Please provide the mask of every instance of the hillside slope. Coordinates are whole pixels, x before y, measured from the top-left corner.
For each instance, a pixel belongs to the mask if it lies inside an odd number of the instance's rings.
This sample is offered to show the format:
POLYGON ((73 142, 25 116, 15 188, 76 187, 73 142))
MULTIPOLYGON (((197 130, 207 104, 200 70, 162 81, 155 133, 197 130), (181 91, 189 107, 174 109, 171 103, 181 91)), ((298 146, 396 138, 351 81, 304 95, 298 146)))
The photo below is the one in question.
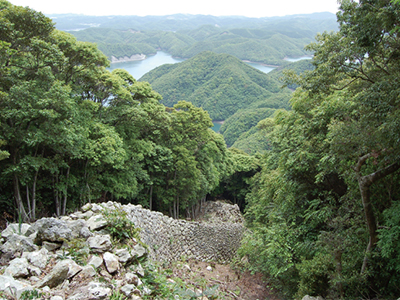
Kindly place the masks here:
POLYGON ((276 79, 271 79, 264 73, 250 66, 238 59, 230 55, 224 54, 218 54, 206 51, 199 54, 194 57, 183 62, 171 65, 164 65, 157 68, 144 75, 140 80, 148 82, 152 85, 153 89, 163 96, 162 103, 167 106, 172 106, 180 100, 190 101, 195 105, 208 111, 212 119, 217 120, 224 120, 240 109, 248 107, 256 102, 263 101, 263 107, 270 108, 289 108, 288 101, 290 97, 290 90, 280 89, 280 85, 276 79), (275 97, 279 94, 284 97, 275 97), (268 101, 268 99, 273 99, 273 101, 268 101))

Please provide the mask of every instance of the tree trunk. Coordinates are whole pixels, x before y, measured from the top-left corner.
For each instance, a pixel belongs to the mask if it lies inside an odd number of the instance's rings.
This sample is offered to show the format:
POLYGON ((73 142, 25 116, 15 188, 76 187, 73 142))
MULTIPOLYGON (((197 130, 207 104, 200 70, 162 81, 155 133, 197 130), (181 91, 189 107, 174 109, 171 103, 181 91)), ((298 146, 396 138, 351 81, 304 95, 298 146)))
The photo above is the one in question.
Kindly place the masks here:
POLYGON ((59 193, 58 188, 57 190, 56 186, 58 182, 58 175, 54 175, 56 176, 53 176, 53 187, 54 197, 55 207, 56 215, 59 216, 60 216, 60 212, 61 212, 60 208, 59 193))
POLYGON ((153 185, 151 185, 149 195, 150 193, 149 198, 149 209, 152 210, 152 199, 153 189, 153 185))
POLYGON ((27 184, 26 187, 26 199, 28 211, 28 217, 31 219, 32 218, 31 213, 32 212, 31 207, 30 197, 29 184, 27 184))
POLYGON ((36 193, 37 179, 39 171, 39 169, 38 169, 35 174, 33 183, 32 187, 32 191, 31 208, 31 214, 32 220, 36 220, 36 193))
POLYGON ((66 207, 67 201, 68 189, 69 179, 70 169, 69 165, 67 169, 66 180, 66 184, 64 192, 63 202, 62 207, 62 215, 66 215, 66 207))
POLYGON ((365 215, 369 236, 369 240, 361 270, 361 275, 365 272, 367 265, 368 261, 368 257, 375 246, 378 240, 377 227, 376 220, 370 197, 370 186, 376 182, 384 177, 397 171, 400 167, 400 163, 397 162, 375 172, 368 175, 362 176, 361 173, 361 168, 365 163, 368 158, 373 157, 372 152, 360 158, 355 168, 356 173, 365 215))
POLYGON ((15 173, 13 179, 14 192, 14 196, 16 203, 18 211, 19 216, 21 217, 23 222, 25 222, 29 221, 29 219, 22 201, 19 183, 19 179, 17 175, 15 173))

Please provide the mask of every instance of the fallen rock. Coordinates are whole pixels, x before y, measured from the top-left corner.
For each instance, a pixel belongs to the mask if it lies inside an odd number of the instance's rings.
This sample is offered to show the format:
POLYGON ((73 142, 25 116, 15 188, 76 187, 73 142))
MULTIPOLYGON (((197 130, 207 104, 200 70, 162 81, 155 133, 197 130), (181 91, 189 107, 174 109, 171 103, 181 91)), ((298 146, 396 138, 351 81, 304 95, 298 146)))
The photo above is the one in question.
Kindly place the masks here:
POLYGON ((4 274, 6 276, 10 276, 15 278, 26 277, 30 274, 29 273, 28 266, 29 268, 28 260, 25 258, 16 258, 11 261, 10 262, 9 266, 5 269, 4 274))
POLYGON ((14 279, 15 278, 9 277, 11 276, 0 275, 0 291, 2 291, 8 295, 12 297, 17 297, 18 300, 21 296, 22 292, 26 291, 27 290, 33 290, 33 287, 30 285, 14 279))
POLYGON ((37 250, 38 248, 33 242, 31 238, 15 234, 10 235, 7 240, 1 247, 0 250, 4 253, 10 252, 13 253, 20 251, 25 252, 25 251, 29 252, 37 250))
POLYGON ((94 267, 90 265, 88 265, 83 267, 82 266, 82 270, 79 274, 79 276, 86 278, 89 278, 95 276, 97 273, 94 267))
POLYGON ((77 220, 68 222, 68 227, 71 229, 72 233, 71 232, 72 238, 76 238, 80 237, 80 235, 82 228, 87 227, 86 223, 84 220, 80 219, 77 220))
POLYGON ((104 263, 108 272, 111 274, 112 274, 118 270, 119 270, 120 266, 119 265, 119 261, 117 256, 109 252, 105 252, 103 256, 104 263))
POLYGON ((33 226, 37 231, 37 235, 34 243, 41 245, 43 241, 57 242, 61 242, 65 240, 69 240, 73 237, 72 230, 68 226, 67 222, 54 218, 43 218, 35 222, 33 226))
POLYGON ((41 288, 45 286, 50 286, 48 287, 53 288, 61 284, 65 280, 68 278, 69 268, 70 267, 66 264, 57 264, 48 275, 45 276, 37 285, 38 288, 41 288))
POLYGON ((103 264, 103 259, 100 257, 96 255, 92 256, 88 263, 88 265, 92 265, 93 267, 97 269, 98 268, 103 264))
POLYGON ((93 236, 94 234, 90 231, 88 227, 84 226, 86 227, 83 227, 80 231, 80 236, 86 239, 88 239, 88 238, 93 236))
POLYGON ((107 299, 111 293, 112 290, 102 283, 92 281, 88 285, 81 288, 75 293, 69 297, 68 296, 68 300, 80 300, 84 299, 93 300, 98 300, 107 299))
POLYGON ((21 224, 21 226, 20 228, 20 224, 14 223, 10 224, 9 224, 6 229, 1 232, 1 237, 6 238, 6 239, 12 235, 15 234, 26 236, 28 236, 34 233, 35 232, 31 225, 24 223, 21 224))
POLYGON ((127 284, 123 286, 120 289, 120 290, 126 297, 130 297, 131 295, 136 294, 134 293, 140 290, 137 290, 136 286, 132 284, 127 284))
POLYGON ((323 297, 319 296, 316 297, 307 295, 303 297, 302 300, 324 300, 323 297))
POLYGON ((23 257, 24 257, 33 265, 39 268, 44 269, 46 266, 49 258, 48 253, 49 251, 45 248, 44 247, 38 251, 30 252, 24 252, 22 256, 23 257))
POLYGON ((87 225, 90 230, 99 230, 107 226, 107 222, 104 217, 104 216, 100 214, 96 214, 88 219, 87 221, 87 225))
POLYGON ((110 235, 95 235, 97 236, 89 237, 87 240, 89 247, 90 248, 92 252, 99 253, 103 253, 111 249, 112 247, 111 239, 110 235))
POLYGON ((126 273, 125 275, 125 279, 128 284, 132 284, 136 286, 140 286, 139 282, 140 283, 141 283, 140 280, 136 274, 130 273, 126 273))
POLYGON ((69 279, 73 277, 78 273, 82 271, 82 267, 77 264, 76 262, 71 259, 67 259, 59 261, 55 267, 57 267, 57 266, 61 268, 64 266, 68 267, 68 271, 67 278, 69 279))
POLYGON ((123 263, 124 264, 131 260, 132 259, 132 255, 131 254, 127 249, 123 248, 124 249, 119 249, 115 250, 115 254, 118 258, 119 262, 123 263))

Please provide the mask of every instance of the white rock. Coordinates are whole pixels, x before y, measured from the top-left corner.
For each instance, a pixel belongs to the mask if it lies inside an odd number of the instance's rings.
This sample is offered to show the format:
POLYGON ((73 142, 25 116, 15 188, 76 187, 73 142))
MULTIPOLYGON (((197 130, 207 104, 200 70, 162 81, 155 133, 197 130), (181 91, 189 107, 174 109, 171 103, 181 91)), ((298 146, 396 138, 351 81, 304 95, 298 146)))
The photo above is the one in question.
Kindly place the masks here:
POLYGON ((106 299, 111 293, 111 289, 107 287, 101 283, 96 282, 92 282, 88 284, 89 299, 106 299))
POLYGON ((23 253, 22 257, 26 257, 29 262, 33 265, 39 268, 43 269, 46 267, 48 259, 49 259, 48 253, 49 251, 44 247, 38 251, 31 252, 27 252, 23 253))
POLYGON ((68 279, 73 277, 82 270, 82 267, 77 264, 76 262, 71 259, 64 259, 66 260, 62 260, 56 264, 55 268, 57 267, 62 268, 63 266, 67 266, 68 268, 68 273, 67 277, 68 279))
POLYGON ((103 264, 103 259, 100 257, 96 255, 92 256, 88 263, 88 265, 92 265, 93 267, 97 269, 98 268, 103 264))
POLYGON ((18 281, 11 277, 10 276, 0 275, 0 291, 4 291, 7 295, 14 297, 16 295, 19 300, 20 297, 22 292, 26 290, 33 290, 33 288, 31 285, 18 281), (15 295, 10 294, 12 290, 15 295))
POLYGON ((116 254, 118 258, 121 263, 125 263, 131 260, 132 256, 127 249, 123 248, 124 249, 119 249, 115 250, 115 254, 116 254))
POLYGON ((89 237, 87 241, 90 249, 91 249, 91 251, 98 253, 102 253, 107 251, 111 249, 112 247, 111 239, 110 235, 95 235, 97 236, 89 237))
POLYGON ((103 256, 104 263, 108 272, 111 274, 115 272, 120 269, 118 257, 115 255, 109 252, 105 252, 103 256))
POLYGON ((0 248, 1 252, 5 253, 10 252, 14 253, 18 251, 28 251, 28 252, 37 250, 38 248, 33 242, 31 238, 15 234, 10 235, 7 240, 0 248))
POLYGON ((24 223, 21 224, 21 226, 17 223, 11 223, 13 224, 9 224, 6 229, 1 232, 1 236, 6 239, 12 235, 15 234, 27 236, 31 235, 33 232, 34 234, 34 230, 31 225, 24 223))
POLYGON ((28 269, 31 276, 40 276, 42 272, 40 268, 33 266, 28 266, 28 269))
POLYGON ((49 251, 54 251, 58 249, 63 245, 59 243, 50 242, 46 241, 43 241, 42 246, 43 244, 43 247, 47 249, 49 251))
POLYGON ((139 262, 135 269, 136 274, 137 274, 142 277, 144 277, 145 273, 144 269, 143 268, 139 262))
POLYGON ((81 207, 81 210, 84 212, 88 211, 92 208, 92 204, 90 203, 89 203, 85 204, 85 205, 81 207))
POLYGON ((132 284, 136 286, 139 286, 139 282, 140 280, 136 274, 130 273, 126 273, 125 276, 126 281, 128 284, 132 284))
POLYGON ((22 277, 26 277, 30 274, 28 269, 29 265, 27 259, 25 258, 16 258, 11 261, 10 260, 9 266, 5 269, 4 274, 6 276, 10 276, 16 278, 22 277))
POLYGON ((120 288, 120 290, 126 297, 130 297, 134 292, 136 290, 136 286, 132 284, 128 284, 123 286, 120 288))
POLYGON ((40 281, 37 285, 38 288, 42 288, 46 286, 48 286, 51 288, 55 287, 60 284, 65 280, 68 278, 69 266, 65 264, 57 264, 52 270, 49 274, 44 277, 41 282, 40 281))
POLYGON ((97 273, 94 267, 90 265, 88 265, 83 267, 81 273, 80 271, 80 276, 86 277, 87 278, 95 276, 97 273))
POLYGON ((100 214, 95 214, 97 215, 94 215, 87 220, 87 225, 90 230, 99 230, 103 228, 107 225, 107 221, 105 220, 104 216, 100 214))
POLYGON ((213 270, 211 266, 207 266, 207 268, 205 268, 209 271, 212 271, 213 270))

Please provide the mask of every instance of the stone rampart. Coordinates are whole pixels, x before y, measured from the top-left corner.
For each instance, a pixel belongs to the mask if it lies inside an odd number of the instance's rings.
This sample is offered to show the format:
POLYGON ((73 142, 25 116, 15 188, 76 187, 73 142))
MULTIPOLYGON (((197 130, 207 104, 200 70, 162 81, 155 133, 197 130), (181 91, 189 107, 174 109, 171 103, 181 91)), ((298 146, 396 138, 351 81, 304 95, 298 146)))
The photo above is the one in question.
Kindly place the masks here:
POLYGON ((105 209, 112 209, 116 206, 121 208, 126 212, 129 219, 134 223, 136 227, 141 228, 140 236, 142 241, 149 246, 149 252, 150 258, 159 261, 170 261, 179 259, 182 257, 199 260, 206 261, 228 262, 232 259, 240 245, 244 229, 242 223, 221 222, 217 223, 209 223, 194 221, 177 220, 164 215, 159 212, 155 212, 132 204, 122 205, 112 202, 108 202, 101 205, 93 204, 91 209, 95 212, 105 209))

